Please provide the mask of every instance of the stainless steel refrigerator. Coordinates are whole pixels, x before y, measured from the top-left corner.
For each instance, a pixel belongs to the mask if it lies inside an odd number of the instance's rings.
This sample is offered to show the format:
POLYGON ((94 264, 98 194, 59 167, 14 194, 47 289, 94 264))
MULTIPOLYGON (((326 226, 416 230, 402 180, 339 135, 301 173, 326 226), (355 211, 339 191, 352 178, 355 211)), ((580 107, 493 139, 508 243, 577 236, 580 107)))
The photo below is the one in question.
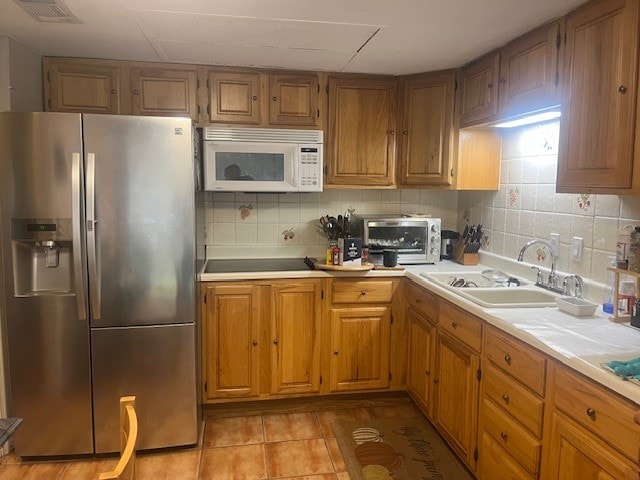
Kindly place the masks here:
POLYGON ((10 415, 24 419, 14 438, 15 450, 21 457, 112 452, 120 450, 118 400, 121 395, 135 395, 140 425, 139 450, 197 443, 198 428, 196 398, 195 209, 192 125, 189 119, 58 113, 0 113, 0 260, 5 299, 0 303, 10 415))

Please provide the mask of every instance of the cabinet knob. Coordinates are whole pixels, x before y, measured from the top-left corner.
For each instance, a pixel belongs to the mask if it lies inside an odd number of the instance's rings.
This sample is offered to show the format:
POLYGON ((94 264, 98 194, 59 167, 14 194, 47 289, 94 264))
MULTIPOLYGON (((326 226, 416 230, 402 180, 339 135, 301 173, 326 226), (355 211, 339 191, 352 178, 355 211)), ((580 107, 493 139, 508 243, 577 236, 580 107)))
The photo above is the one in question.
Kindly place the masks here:
POLYGON ((273 342, 274 345, 278 345, 279 342, 278 339, 274 339, 273 342))
POLYGON ((420 300, 419 298, 415 300, 416 304, 420 304, 421 302, 421 298, 420 300))
POLYGON ((439 380, 438 379, 434 379, 434 384, 438 384, 439 382, 439 380))
POLYGON ((117 92, 117 90, 116 89, 112 89, 111 92, 112 94, 116 94, 117 92))
POLYGON ((621 85, 620 87, 619 85, 618 91, 623 94, 627 93, 627 87, 623 85, 621 85))
POLYGON ((430 370, 426 370, 425 373, 425 375, 430 375, 430 370))
POLYGON ((136 89, 134 89, 133 92, 134 95, 138 95, 139 93, 140 92, 136 89))
POLYGON ((390 135, 395 135, 395 131, 393 130, 389 130, 387 133, 390 135))
POLYGON ((273 97, 272 98, 273 101, 277 101, 277 97, 275 96, 273 97))
POLYGON ((591 408, 587 408, 586 411, 587 416, 592 420, 596 421, 596 412, 595 410, 591 408))
POLYGON ((258 344, 258 342, 254 340, 252 343, 253 346, 257 346, 258 344))
POLYGON ((501 432, 500 434, 501 438, 505 441, 507 441, 508 438, 508 434, 505 432, 501 432))
POLYGON ((254 95, 252 98, 254 101, 257 100, 257 96, 254 95))
POLYGON ((452 322, 451 324, 452 328, 456 329, 458 325, 457 322, 452 322))
POLYGON ((363 290, 359 293, 363 296, 366 295, 366 290, 363 290))
POLYGON ((507 364, 507 365, 511 365, 512 359, 508 353, 506 355, 505 353, 504 359, 507 364))
POLYGON ((333 354, 336 355, 340 354, 339 353, 339 351, 338 350, 334 350, 333 354))
POLYGON ((500 82, 501 84, 505 84, 506 83, 506 79, 503 77, 504 78, 500 78, 500 82))
POLYGON ((502 395, 502 398, 506 405, 507 404, 508 404, 510 400, 510 399, 509 395, 505 393, 505 394, 502 395))
POLYGON ((492 84, 494 83, 489 83, 487 86, 487 88, 492 89, 494 85, 492 84))
POLYGON ((408 131, 406 130, 404 130, 403 133, 404 135, 408 135, 408 131))

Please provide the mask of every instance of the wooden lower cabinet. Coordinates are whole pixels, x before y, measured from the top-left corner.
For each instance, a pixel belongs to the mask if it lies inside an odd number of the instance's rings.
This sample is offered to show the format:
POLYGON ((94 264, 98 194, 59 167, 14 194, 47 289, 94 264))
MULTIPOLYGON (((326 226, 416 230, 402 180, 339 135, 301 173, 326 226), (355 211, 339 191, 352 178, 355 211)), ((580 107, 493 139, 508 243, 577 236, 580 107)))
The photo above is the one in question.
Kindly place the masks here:
POLYGON ((272 302, 274 310, 271 320, 271 394, 280 394, 318 393, 320 386, 320 352, 321 330, 321 281, 298 281, 294 283, 272 285, 272 302))
POLYGON ((554 412, 552 419, 550 439, 548 446, 549 469, 544 479, 549 480, 636 480, 640 477, 637 464, 623 457, 605 443, 592 435, 578 424, 560 412, 554 412))
POLYGON ((330 362, 330 391, 344 391, 387 388, 389 384, 389 364, 391 308, 387 306, 373 306, 375 307, 345 308, 335 308, 331 309, 330 331, 332 354, 330 362))
POLYGON ((251 284, 209 285, 204 288, 205 302, 203 312, 203 361, 204 397, 205 401, 223 398, 253 397, 259 394, 260 361, 260 287, 251 284))
POLYGON ((499 443, 490 435, 486 433, 481 433, 481 438, 479 448, 482 453, 481 460, 478 464, 478 478, 489 480, 527 480, 532 478, 518 463, 514 461, 499 443))
POLYGON ((479 375, 480 359, 477 353, 447 333, 440 331, 438 339, 438 353, 436 381, 437 385, 437 398, 435 406, 435 424, 453 449, 471 470, 475 470, 477 458, 477 431, 479 388, 479 375))
POLYGON ((437 328, 422 315, 410 307, 407 313, 409 327, 409 364, 407 376, 407 390, 429 418, 433 418, 433 379, 435 375, 435 356, 437 328))

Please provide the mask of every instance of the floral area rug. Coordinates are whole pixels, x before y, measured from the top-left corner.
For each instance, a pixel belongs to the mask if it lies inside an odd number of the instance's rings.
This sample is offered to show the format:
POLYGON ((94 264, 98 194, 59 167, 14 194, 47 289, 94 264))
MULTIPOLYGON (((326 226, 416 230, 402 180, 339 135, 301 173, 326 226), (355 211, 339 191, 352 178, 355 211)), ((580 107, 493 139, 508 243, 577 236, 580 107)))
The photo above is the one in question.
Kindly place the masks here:
POLYGON ((423 418, 414 417, 401 419, 364 420, 347 422, 333 422, 333 429, 351 480, 473 480, 473 477, 446 444, 434 428, 423 418))

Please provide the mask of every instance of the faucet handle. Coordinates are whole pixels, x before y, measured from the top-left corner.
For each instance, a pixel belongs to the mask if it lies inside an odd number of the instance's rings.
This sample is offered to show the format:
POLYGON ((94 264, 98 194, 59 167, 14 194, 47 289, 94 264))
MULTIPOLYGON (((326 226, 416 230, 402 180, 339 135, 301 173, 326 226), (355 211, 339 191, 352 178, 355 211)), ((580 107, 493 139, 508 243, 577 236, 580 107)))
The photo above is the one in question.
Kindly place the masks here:
POLYGON ((540 268, 534 265, 530 267, 536 270, 536 284, 540 284, 544 283, 543 278, 542 272, 540 268))

